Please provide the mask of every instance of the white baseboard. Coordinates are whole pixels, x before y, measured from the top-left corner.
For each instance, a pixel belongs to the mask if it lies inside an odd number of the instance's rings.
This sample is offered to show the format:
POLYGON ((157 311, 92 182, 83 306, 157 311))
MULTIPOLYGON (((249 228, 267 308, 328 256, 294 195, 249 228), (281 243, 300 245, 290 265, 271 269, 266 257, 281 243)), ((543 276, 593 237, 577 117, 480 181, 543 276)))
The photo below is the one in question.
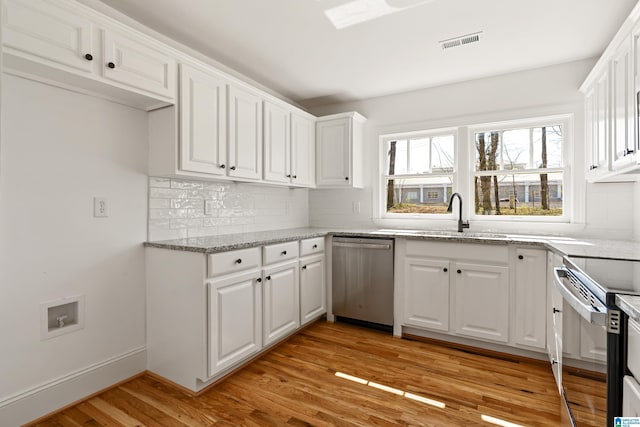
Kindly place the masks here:
POLYGON ((4 427, 16 427, 41 417, 117 383, 145 371, 146 367, 146 347, 142 347, 109 359, 11 396, 0 399, 0 425, 4 427))

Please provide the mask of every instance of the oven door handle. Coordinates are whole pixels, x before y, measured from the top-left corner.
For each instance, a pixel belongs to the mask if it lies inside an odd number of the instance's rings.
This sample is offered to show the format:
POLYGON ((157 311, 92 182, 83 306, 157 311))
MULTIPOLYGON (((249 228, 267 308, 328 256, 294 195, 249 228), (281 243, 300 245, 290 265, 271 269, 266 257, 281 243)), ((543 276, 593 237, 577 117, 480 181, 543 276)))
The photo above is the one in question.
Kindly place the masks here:
POLYGON ((569 289, 565 283, 568 274, 566 269, 556 267, 554 270, 555 286, 561 294, 564 301, 568 303, 580 316, 592 324, 602 326, 606 325, 606 311, 600 311, 590 305, 583 302, 569 289))

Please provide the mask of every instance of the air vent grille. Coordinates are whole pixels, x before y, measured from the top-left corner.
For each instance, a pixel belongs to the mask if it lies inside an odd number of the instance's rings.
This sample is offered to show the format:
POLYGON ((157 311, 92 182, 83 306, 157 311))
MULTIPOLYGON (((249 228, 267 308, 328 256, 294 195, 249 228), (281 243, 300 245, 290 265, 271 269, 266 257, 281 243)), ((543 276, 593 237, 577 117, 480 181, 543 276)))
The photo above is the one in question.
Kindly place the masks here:
POLYGON ((452 48, 480 41, 482 32, 478 32, 469 34, 456 37, 444 40, 439 41, 440 45, 443 50, 452 48))

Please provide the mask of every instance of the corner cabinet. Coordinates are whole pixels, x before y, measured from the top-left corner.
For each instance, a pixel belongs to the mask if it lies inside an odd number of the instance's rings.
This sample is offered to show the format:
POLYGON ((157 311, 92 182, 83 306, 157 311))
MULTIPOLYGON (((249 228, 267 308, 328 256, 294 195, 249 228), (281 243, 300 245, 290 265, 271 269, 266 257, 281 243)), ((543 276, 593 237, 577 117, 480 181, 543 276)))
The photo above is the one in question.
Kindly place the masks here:
POLYGON ((317 176, 316 183, 318 188, 360 188, 364 187, 363 176, 363 149, 364 125, 366 118, 354 112, 322 117, 318 118, 316 124, 316 160, 317 176))
POLYGON ((211 254, 147 247, 146 252, 147 296, 147 369, 194 392, 198 392, 262 352, 299 330, 300 326, 319 319, 326 313, 326 300, 324 236, 299 241, 295 240, 262 247, 255 247, 211 254))

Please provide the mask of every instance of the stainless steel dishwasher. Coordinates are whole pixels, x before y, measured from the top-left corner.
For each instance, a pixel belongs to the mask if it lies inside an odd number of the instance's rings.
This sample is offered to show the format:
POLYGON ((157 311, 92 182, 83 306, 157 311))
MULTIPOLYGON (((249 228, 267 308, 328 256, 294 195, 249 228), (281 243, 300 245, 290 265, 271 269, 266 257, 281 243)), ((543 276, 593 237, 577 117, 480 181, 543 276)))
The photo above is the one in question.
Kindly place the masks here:
POLYGON ((334 236, 332 246, 332 310, 334 315, 345 320, 352 320, 391 327, 393 323, 393 302, 394 292, 393 288, 394 274, 394 239, 389 239, 358 237, 344 237, 334 236))

